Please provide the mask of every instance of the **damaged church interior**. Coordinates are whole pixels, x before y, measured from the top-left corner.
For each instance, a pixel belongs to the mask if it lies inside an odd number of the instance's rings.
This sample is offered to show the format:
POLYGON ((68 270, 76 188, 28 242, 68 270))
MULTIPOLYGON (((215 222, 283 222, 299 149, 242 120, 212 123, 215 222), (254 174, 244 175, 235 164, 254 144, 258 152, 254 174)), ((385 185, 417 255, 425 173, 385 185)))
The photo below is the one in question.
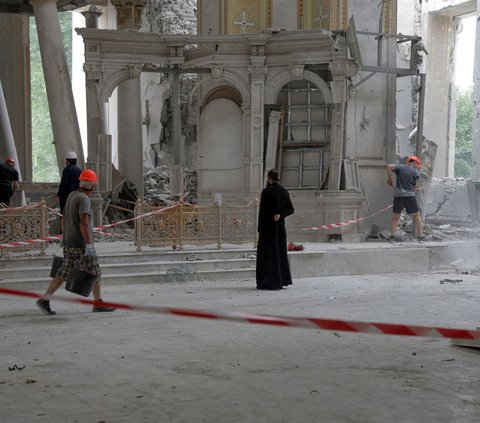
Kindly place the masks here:
POLYGON ((7 205, 0 204, 0 409, 2 422, 227 423, 475 423, 480 420, 479 361, 480 189, 480 0, 0 0, 0 164, 6 161, 18 171, 19 187, 7 205), (73 254, 61 226, 60 177, 72 152, 79 167, 99 178, 89 194, 88 215, 93 221, 91 239, 73 254), (387 167, 405 163, 413 155, 421 161, 419 191, 415 193, 425 237, 420 237, 413 218, 402 213, 397 237, 393 237, 393 192, 387 167), (261 195, 275 175, 278 168, 281 186, 289 192, 285 216, 273 214, 273 222, 281 221, 281 241, 261 237, 261 195), (80 275, 82 264, 98 259, 89 292, 72 290, 71 274, 80 275), (280 265, 267 252, 276 250, 280 265))
MULTIPOLYGON (((289 190, 297 212, 288 224, 289 235, 295 241, 362 241, 373 226, 388 229, 389 215, 381 213, 368 221, 320 232, 304 232, 302 228, 357 219, 377 213, 391 202, 390 188, 385 183, 385 164, 403 161, 414 153, 424 161, 421 201, 424 216, 428 214, 428 193, 432 177, 453 177, 454 147, 454 103, 444 101, 451 89, 450 62, 437 66, 452 48, 444 43, 455 16, 475 12, 474 1, 430 2, 428 6, 412 0, 400 8, 395 0, 377 1, 318 0, 210 1, 92 2, 83 5, 66 2, 2 2, 1 44, 4 56, 0 71, 7 115, 3 113, 2 149, 18 159, 24 195, 16 194, 17 203, 38 197, 39 185, 32 182, 32 137, 28 61, 28 15, 36 21, 58 165, 62 170, 65 152, 78 151, 80 163, 99 172, 101 181, 94 199, 97 223, 101 222, 106 206, 105 197, 121 182, 127 180, 136 188, 134 195, 156 205, 184 198, 197 204, 209 204, 219 197, 229 203, 246 204, 259 196, 268 168, 279 168, 283 185, 289 190), (73 60, 77 62, 70 81, 61 34, 55 24, 57 12, 72 11, 74 29, 73 60), (156 169, 167 175, 168 182, 160 194, 156 169)), ((476 190, 472 183, 465 192, 466 215, 474 215, 476 190)))

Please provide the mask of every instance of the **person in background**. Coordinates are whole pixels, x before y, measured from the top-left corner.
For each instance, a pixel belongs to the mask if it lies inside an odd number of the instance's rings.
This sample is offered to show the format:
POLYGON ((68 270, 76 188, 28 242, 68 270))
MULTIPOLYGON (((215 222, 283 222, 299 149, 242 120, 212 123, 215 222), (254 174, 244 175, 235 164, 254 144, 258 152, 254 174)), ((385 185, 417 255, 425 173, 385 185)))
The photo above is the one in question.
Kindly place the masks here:
POLYGON ((287 239, 284 218, 294 213, 294 208, 290 199, 288 191, 279 185, 279 172, 275 168, 268 171, 267 180, 267 186, 262 190, 259 209, 258 230, 259 235, 258 239, 256 269, 256 277, 257 289, 268 290, 278 290, 292 283, 291 275, 287 255, 287 239))
MULTIPOLYGON (((102 302, 100 280, 101 272, 93 242, 93 219, 90 196, 97 182, 97 175, 93 170, 87 169, 81 172, 79 179, 79 188, 68 197, 64 212, 63 227, 63 264, 57 272, 56 276, 52 279, 47 289, 40 299, 36 300, 36 305, 44 314, 51 315, 57 314, 50 308, 50 298, 66 279, 74 265, 79 270, 95 275, 97 278, 93 288, 93 297, 96 302, 102 302)), ((115 311, 113 307, 94 305, 92 312, 106 312, 115 311)))
POLYGON ((77 165, 77 156, 75 152, 71 151, 66 154, 66 166, 63 170, 61 180, 57 194, 58 199, 59 197, 60 209, 60 213, 63 214, 66 202, 68 197, 70 193, 77 190, 79 186, 79 177, 82 171, 77 165))
POLYGON ((419 184, 421 164, 420 159, 416 156, 409 156, 405 164, 391 164, 387 165, 387 184, 394 188, 393 215, 391 225, 391 239, 395 241, 401 241, 397 234, 398 226, 403 209, 406 209, 407 214, 411 215, 414 223, 416 235, 420 241, 425 240, 421 218, 418 205, 416 199, 416 193, 420 188, 419 184), (396 182, 394 187, 392 178, 392 173, 396 173, 396 182))
POLYGON ((5 160, 4 164, 0 164, 0 204, 4 203, 3 204, 8 207, 10 203, 10 199, 19 186, 19 174, 15 167, 15 162, 13 158, 10 157, 5 160))

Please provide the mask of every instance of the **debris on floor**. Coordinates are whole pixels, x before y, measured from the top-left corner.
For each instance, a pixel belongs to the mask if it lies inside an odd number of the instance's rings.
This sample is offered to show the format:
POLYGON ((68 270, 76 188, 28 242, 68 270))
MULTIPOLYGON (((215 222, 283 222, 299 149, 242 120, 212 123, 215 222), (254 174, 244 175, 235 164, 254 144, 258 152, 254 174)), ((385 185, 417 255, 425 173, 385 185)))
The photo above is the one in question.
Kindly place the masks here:
POLYGON ((449 283, 456 284, 464 281, 461 279, 453 279, 445 278, 440 281, 440 285, 441 284, 449 283))

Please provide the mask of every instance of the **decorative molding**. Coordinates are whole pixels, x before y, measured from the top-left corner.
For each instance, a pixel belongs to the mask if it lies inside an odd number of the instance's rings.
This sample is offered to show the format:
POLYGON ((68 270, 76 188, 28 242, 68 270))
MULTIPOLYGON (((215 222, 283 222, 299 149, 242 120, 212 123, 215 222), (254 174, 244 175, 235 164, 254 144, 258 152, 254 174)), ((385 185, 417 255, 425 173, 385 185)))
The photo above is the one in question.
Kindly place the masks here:
POLYGON ((293 80, 300 80, 304 79, 304 71, 305 65, 291 65, 290 68, 290 73, 293 80))
POLYGON ((214 66, 216 67, 212 67, 211 70, 212 79, 223 79, 224 69, 224 67, 222 66, 214 66))
POLYGON ((252 126, 255 128, 260 128, 262 125, 263 119, 261 115, 256 114, 252 116, 252 126))
POLYGON ((258 33, 267 27, 271 27, 272 17, 272 0, 223 0, 224 30, 224 34, 235 35, 250 33, 258 33))
POLYGON ((111 0, 111 2, 114 7, 116 11, 117 17, 117 28, 120 30, 135 29, 137 30, 141 28, 142 24, 142 18, 143 10, 148 0, 111 0))
POLYGON ((85 63, 83 66, 83 69, 85 73, 86 80, 99 80, 103 79, 104 75, 104 68, 102 65, 98 65, 90 64, 85 63))
POLYGON ((133 65, 128 65, 130 79, 136 79, 140 77, 142 71, 143 65, 141 64, 137 64, 133 65))
MULTIPOLYGON (((271 79, 267 79, 265 87, 266 87, 265 98, 265 104, 275 104, 279 93, 283 86, 292 81, 292 76, 290 70, 286 68, 286 69, 271 79)), ((329 104, 333 102, 332 94, 328 85, 320 76, 310 71, 304 71, 303 75, 303 79, 311 82, 321 90, 325 103, 329 104)))
POLYGON ((249 72, 251 82, 253 80, 261 81, 265 80, 266 76, 268 72, 268 67, 266 66, 249 66, 248 70, 249 72))

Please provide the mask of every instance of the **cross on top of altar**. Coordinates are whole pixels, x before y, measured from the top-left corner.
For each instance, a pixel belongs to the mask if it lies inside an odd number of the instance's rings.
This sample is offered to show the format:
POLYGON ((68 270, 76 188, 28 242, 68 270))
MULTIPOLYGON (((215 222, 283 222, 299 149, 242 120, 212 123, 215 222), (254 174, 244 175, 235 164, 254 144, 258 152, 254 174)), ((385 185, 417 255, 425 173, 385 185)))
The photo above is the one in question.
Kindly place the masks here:
POLYGON ((241 14, 241 19, 240 21, 234 20, 232 24, 237 25, 241 27, 241 34, 245 34, 246 32, 246 28, 249 26, 255 26, 255 23, 248 22, 246 17, 247 13, 244 11, 242 11, 241 14))

